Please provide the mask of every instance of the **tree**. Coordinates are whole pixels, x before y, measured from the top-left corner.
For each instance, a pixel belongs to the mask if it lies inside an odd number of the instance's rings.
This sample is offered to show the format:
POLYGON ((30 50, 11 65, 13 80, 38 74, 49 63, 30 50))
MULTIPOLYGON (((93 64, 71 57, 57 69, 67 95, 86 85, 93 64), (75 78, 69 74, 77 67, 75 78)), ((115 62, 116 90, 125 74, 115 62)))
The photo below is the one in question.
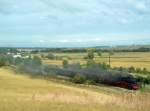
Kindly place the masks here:
POLYGON ((110 50, 108 54, 109 56, 109 66, 111 66, 111 56, 115 54, 114 53, 113 50, 110 50))
POLYGON ((14 60, 14 64, 17 65, 21 64, 23 61, 23 59, 21 58, 15 58, 14 60))
POLYGON ((84 56, 83 59, 87 60, 88 58, 88 56, 84 56))
POLYGON ((109 53, 110 56, 114 55, 114 51, 112 50, 110 50, 109 53))
POLYGON ((41 58, 37 56, 34 56, 33 60, 32 58, 32 65, 33 65, 37 66, 42 64, 41 58))
POLYGON ((47 56, 47 58, 52 60, 55 59, 55 56, 51 53, 50 52, 47 56))
POLYGON ((2 54, 0 57, 0 67, 5 66, 7 63, 6 59, 2 54))
POLYGON ((63 68, 68 68, 68 60, 64 59, 66 60, 63 60, 62 65, 63 63, 63 68))
POLYGON ((95 49, 89 49, 87 50, 88 56, 87 54, 88 59, 94 59, 94 55, 95 49))
POLYGON ((134 73, 136 69, 132 66, 133 67, 129 67, 128 71, 129 69, 129 73, 134 73))
POLYGON ((73 78, 73 82, 78 84, 82 84, 86 82, 86 77, 80 74, 76 74, 73 78))
POLYGON ((41 54, 41 58, 45 58, 45 55, 43 54, 41 54))
POLYGON ((92 68, 97 66, 97 65, 94 60, 90 60, 92 59, 86 61, 88 62, 86 64, 87 68, 92 68))
POLYGON ((142 72, 141 68, 136 68, 136 73, 141 73, 142 72))
POLYGON ((145 74, 149 73, 147 72, 149 71, 145 68, 144 67, 142 72, 145 74))
POLYGON ((102 56, 102 52, 100 51, 97 52, 97 53, 100 58, 102 56))

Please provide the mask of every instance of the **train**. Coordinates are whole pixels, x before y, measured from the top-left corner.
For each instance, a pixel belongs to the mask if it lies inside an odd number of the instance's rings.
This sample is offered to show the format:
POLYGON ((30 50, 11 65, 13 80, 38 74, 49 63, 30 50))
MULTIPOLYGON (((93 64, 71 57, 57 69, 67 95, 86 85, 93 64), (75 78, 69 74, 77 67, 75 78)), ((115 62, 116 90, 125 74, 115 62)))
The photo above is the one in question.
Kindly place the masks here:
POLYGON ((122 77, 121 79, 114 82, 107 82, 109 81, 104 82, 104 83, 109 85, 118 87, 127 89, 132 90, 139 90, 141 86, 136 80, 137 79, 135 79, 131 76, 127 76, 129 77, 122 77))

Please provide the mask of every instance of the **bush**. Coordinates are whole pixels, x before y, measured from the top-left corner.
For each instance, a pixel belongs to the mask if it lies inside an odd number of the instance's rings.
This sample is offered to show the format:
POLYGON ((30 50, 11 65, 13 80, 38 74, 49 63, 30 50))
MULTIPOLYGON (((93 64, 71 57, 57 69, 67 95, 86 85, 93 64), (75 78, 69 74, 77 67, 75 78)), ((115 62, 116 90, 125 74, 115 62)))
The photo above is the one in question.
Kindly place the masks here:
POLYGON ((96 84, 94 82, 90 80, 86 80, 84 84, 87 85, 91 85, 96 84))
POLYGON ((5 66, 6 65, 6 61, 5 58, 1 57, 0 58, 0 67, 5 66))
POLYGON ((94 60, 87 60, 87 65, 86 63, 87 68, 90 68, 98 66, 98 64, 96 64, 94 60))
POLYGON ((108 64, 104 63, 99 63, 99 67, 102 69, 106 70, 110 68, 110 66, 108 64))
POLYGON ((143 74, 148 74, 149 73, 147 69, 145 68, 143 68, 143 72, 142 70, 143 74))
POLYGON ((73 82, 79 84, 83 84, 87 81, 86 80, 85 76, 84 76, 80 74, 76 74, 73 78, 73 82))
POLYGON ((83 59, 87 60, 88 58, 88 56, 84 56, 83 59))
POLYGON ((138 76, 136 77, 138 82, 144 85, 145 85, 148 84, 146 85, 150 84, 150 76, 149 76, 145 78, 145 77, 138 76))
POLYGON ((60 56, 55 56, 55 59, 58 60, 62 60, 62 57, 60 56))
POLYGON ((136 73, 142 73, 142 72, 141 68, 136 68, 136 73))
POLYGON ((21 64, 23 61, 23 59, 19 58, 14 58, 14 64, 17 65, 21 64))
POLYGON ((63 60, 63 64, 62 62, 63 65, 63 68, 68 68, 68 60, 63 60))
POLYGON ((110 56, 114 55, 114 51, 112 50, 109 51, 109 56, 110 56))
POLYGON ((97 53, 100 58, 102 56, 102 52, 100 51, 97 52, 97 53))
POLYGON ((32 65, 41 65, 42 63, 42 61, 40 57, 36 56, 34 56, 34 58, 32 60, 32 65))
POLYGON ((9 62, 6 55, 0 55, 0 67, 4 66, 9 65, 9 62))
POLYGON ((41 54, 41 58, 45 58, 45 55, 43 54, 41 54))
POLYGON ((140 69, 142 68, 134 68, 133 66, 131 67, 130 67, 127 69, 129 73, 135 73, 148 74, 150 73, 146 68, 140 69))
POLYGON ((55 58, 55 56, 51 53, 49 53, 46 57, 49 59, 54 60, 55 58))
POLYGON ((131 68, 130 66, 128 70, 129 72, 130 73, 134 73, 136 70, 133 66, 131 68))

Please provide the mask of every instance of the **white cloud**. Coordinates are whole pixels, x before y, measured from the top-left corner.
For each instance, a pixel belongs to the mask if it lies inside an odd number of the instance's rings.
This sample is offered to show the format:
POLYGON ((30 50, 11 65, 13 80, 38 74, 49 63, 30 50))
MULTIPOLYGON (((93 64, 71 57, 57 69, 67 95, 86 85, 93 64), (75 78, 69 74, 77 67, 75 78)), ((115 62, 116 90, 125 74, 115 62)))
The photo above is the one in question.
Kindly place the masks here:
POLYGON ((127 24, 129 21, 127 19, 123 18, 121 18, 120 21, 122 24, 127 24))
POLYGON ((64 43, 73 42, 71 40, 63 39, 62 40, 58 40, 57 42, 64 43))
POLYGON ((38 42, 42 43, 46 43, 48 41, 44 40, 41 40, 38 42))
POLYGON ((133 4, 134 3, 138 0, 127 0, 129 4, 130 3, 133 4))
POLYGON ((142 11, 146 11, 147 9, 147 8, 144 2, 138 2, 135 7, 136 7, 137 10, 142 11))
POLYGON ((146 1, 147 0, 128 0, 128 4, 129 3, 138 11, 139 11, 143 12, 147 10, 146 1))

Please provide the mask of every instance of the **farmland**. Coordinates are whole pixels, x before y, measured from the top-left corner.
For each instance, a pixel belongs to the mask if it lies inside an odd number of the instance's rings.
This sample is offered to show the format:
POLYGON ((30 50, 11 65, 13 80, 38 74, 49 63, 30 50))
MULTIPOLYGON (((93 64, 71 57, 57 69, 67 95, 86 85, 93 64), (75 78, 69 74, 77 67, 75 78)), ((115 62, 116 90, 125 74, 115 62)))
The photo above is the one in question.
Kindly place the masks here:
POLYGON ((150 78, 149 74, 150 68, 150 52, 114 52, 110 57, 110 63, 111 67, 109 67, 109 52, 103 52, 99 56, 97 52, 93 52, 94 56, 93 58, 85 58, 89 53, 89 51, 80 53, 74 52, 68 52, 64 53, 60 52, 50 52, 52 51, 42 52, 38 51, 34 52, 27 51, 11 52, 7 51, 6 53, 3 52, 0 57, 1 64, 0 71, 0 111, 43 111, 47 110, 64 111, 129 111, 149 111, 150 107, 150 100, 149 102, 150 94, 150 78), (132 80, 136 80, 136 86, 140 85, 139 88, 134 89, 131 82, 132 87, 128 87, 130 86, 129 81, 127 87, 120 88, 103 82, 108 81, 115 81, 120 80, 117 78, 132 76, 132 80), (135 69, 133 73, 129 70, 121 70, 114 67, 120 67, 125 68, 133 66, 135 69), (138 68, 141 68, 144 72, 143 68, 147 68, 146 73, 142 72, 138 72, 138 68), (104 63, 105 68, 99 63, 104 63), (20 54, 20 58, 15 56, 20 54), (92 61, 89 65, 88 61, 92 61))
POLYGON ((70 83, 52 80, 53 79, 47 80, 46 80, 35 78, 30 78, 29 76, 23 75, 19 73, 15 73, 12 69, 11 69, 7 67, 3 68, 0 68, 0 110, 3 111, 45 111, 49 110, 62 111, 113 111, 149 111, 150 107, 150 103, 149 101, 150 95, 149 91, 142 92, 140 91, 129 91, 125 89, 116 88, 105 86, 106 87, 102 86, 97 87, 93 86, 87 86, 77 85, 70 83))
MULTIPOLYGON (((121 67, 119 66, 126 67, 130 67, 132 66, 136 68, 148 68, 146 69, 150 70, 150 53, 148 52, 121 52, 117 53, 118 52, 114 53, 115 54, 111 56, 111 67, 121 67)), ((83 59, 86 54, 87 53, 55 53, 56 56, 64 57, 65 58, 69 58, 69 63, 78 63, 85 64, 87 60, 83 59)), ((102 62, 100 63, 104 62, 108 63, 108 53, 103 53, 101 57, 99 57, 95 52, 95 56, 94 60, 97 62, 102 62)), ((46 64, 60 65, 62 64, 62 60, 53 60, 43 59, 43 62, 46 64)))

